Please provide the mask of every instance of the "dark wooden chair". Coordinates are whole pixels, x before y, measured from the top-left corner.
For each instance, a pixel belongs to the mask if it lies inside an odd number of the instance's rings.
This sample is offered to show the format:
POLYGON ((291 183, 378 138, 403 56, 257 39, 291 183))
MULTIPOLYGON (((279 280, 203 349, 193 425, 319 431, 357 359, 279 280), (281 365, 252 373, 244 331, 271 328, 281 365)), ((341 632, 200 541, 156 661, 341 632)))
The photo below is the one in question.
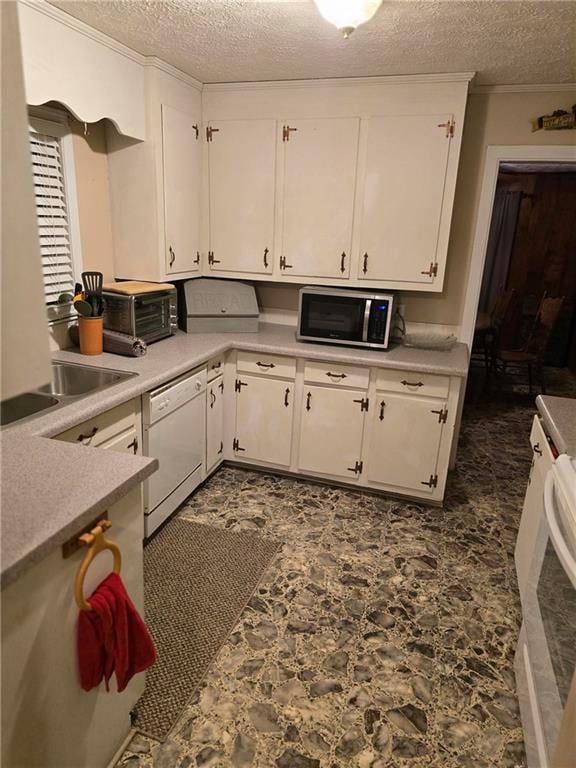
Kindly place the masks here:
POLYGON ((472 354, 481 354, 483 358, 484 363, 487 373, 489 370, 493 361, 495 344, 499 334, 500 330, 512 304, 515 291, 513 288, 502 291, 497 297, 490 313, 479 312, 476 320, 472 354))
POLYGON ((497 348, 495 352, 496 364, 496 371, 500 363, 502 367, 502 372, 505 376, 508 365, 525 366, 528 374, 529 391, 532 395, 532 373, 534 368, 538 373, 542 394, 546 393, 543 367, 547 348, 550 336, 555 326, 564 301, 564 297, 556 298, 548 297, 544 294, 526 343, 519 349, 508 350, 497 348))

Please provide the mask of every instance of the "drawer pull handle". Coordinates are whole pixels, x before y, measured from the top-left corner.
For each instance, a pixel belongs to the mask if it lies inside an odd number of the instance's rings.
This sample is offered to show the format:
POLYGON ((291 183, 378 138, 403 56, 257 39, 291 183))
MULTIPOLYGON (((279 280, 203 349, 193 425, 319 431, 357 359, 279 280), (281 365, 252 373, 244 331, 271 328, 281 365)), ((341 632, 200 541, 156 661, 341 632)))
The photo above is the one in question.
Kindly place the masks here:
POLYGON ((96 434, 97 433, 99 428, 95 425, 89 434, 81 434, 77 437, 77 441, 82 442, 80 441, 88 440, 92 439, 96 434))
POLYGON ((284 402, 284 406, 287 407, 289 406, 289 398, 290 390, 288 387, 285 391, 284 402))
POLYGON ((211 410, 214 406, 214 403, 215 405, 217 399, 212 389, 210 391, 210 395, 211 399, 210 406, 211 410))
POLYGON ((415 387, 419 388, 419 387, 423 386, 423 382, 419 381, 420 382, 410 382, 406 380, 401 380, 401 384, 408 387, 415 387))
POLYGON ((311 410, 311 400, 312 396, 310 392, 307 393, 306 404, 306 410, 309 411, 311 410))
POLYGON ((220 361, 219 362, 212 364, 211 367, 212 370, 216 370, 220 368, 222 364, 220 361))
POLYGON ((363 257, 363 266, 362 270, 364 274, 366 274, 368 270, 368 253, 366 252, 363 257))
POLYGON ((384 420, 384 416, 385 406, 386 405, 385 401, 381 401, 380 408, 379 416, 379 420, 382 421, 384 420))
POLYGON ((329 371, 325 373, 327 374, 326 375, 331 378, 338 378, 343 379, 347 377, 347 374, 343 373, 337 374, 329 371))
POLYGON ((534 453, 540 456, 542 456, 542 450, 540 449, 539 442, 533 446, 533 449, 534 453))
POLYGON ((138 439, 136 436, 133 441, 127 445, 127 448, 133 448, 133 452, 136 456, 138 449, 138 439))
POLYGON ((221 440, 220 445, 220 447, 218 451, 217 452, 218 455, 222 454, 223 450, 223 443, 221 440))
POLYGON ((261 361, 257 361, 256 365, 257 364, 260 367, 266 369, 270 369, 275 368, 275 364, 271 363, 262 363, 261 361))
POLYGON ((170 245, 169 250, 170 257, 169 266, 172 267, 174 263, 176 258, 175 253, 172 247, 170 245))
POLYGON ((268 250, 267 246, 264 250, 263 259, 265 269, 266 268, 269 266, 267 257, 269 252, 269 248, 268 250))
POLYGON ((344 252, 342 252, 341 257, 340 269, 341 273, 344 273, 345 271, 345 265, 346 253, 344 252))

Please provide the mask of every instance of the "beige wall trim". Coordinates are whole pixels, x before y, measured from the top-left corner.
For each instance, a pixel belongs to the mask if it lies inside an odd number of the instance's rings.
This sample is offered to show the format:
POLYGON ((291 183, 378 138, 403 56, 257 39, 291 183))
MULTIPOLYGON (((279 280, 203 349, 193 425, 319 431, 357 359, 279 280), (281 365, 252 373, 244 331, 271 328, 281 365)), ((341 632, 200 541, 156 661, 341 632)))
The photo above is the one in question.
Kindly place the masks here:
POLYGON ((488 146, 486 152, 483 177, 470 266, 468 274, 461 326, 460 340, 471 348, 473 337, 484 267, 494 200, 500 162, 535 162, 542 161, 565 162, 576 163, 576 146, 541 146, 488 146))
POLYGON ((476 72, 459 72, 455 73, 424 74, 343 78, 337 78, 267 81, 251 81, 204 84, 204 91, 212 91, 272 89, 330 87, 354 87, 372 85, 376 86, 389 85, 400 85, 424 83, 430 83, 473 82, 476 72))
POLYGON ((56 7, 51 5, 44 0, 17 0, 20 4, 28 6, 36 10, 100 44, 104 45, 110 49, 143 66, 154 66, 181 80, 187 84, 200 90, 203 86, 201 82, 164 61, 153 56, 147 57, 128 47, 56 7))
POLYGON ((469 93, 476 94, 509 93, 548 92, 546 93, 557 92, 574 92, 576 89, 576 83, 557 83, 553 84, 527 84, 505 85, 472 85, 469 93))
POLYGON ((153 67, 162 71, 171 76, 200 91, 204 90, 204 86, 202 82, 174 67, 158 57, 152 56, 143 57, 143 67, 153 67))

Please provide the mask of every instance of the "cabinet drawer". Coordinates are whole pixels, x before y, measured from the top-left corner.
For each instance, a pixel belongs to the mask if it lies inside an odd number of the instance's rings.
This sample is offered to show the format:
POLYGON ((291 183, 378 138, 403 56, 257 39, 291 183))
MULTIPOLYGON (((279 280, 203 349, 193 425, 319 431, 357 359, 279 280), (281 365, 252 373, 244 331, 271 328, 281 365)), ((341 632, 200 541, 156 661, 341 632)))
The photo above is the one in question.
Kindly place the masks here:
POLYGON ((222 374, 224 369, 224 356, 222 355, 213 358, 208 361, 207 368, 207 381, 210 382, 218 376, 222 374))
POLYGON ((94 447, 99 446, 116 436, 135 427, 136 421, 136 402, 133 400, 119 406, 84 422, 56 436, 55 439, 71 442, 77 442, 94 447))
POLYGON ((323 362, 306 362, 304 373, 304 381, 309 382, 320 383, 334 385, 339 385, 346 387, 367 389, 369 381, 369 369, 354 366, 323 362))
POLYGON ((292 358, 261 353, 243 352, 239 352, 237 359, 237 370, 248 373, 267 374, 274 377, 289 378, 294 379, 296 372, 296 360, 292 358))
POLYGON ((538 470, 542 475, 543 479, 554 462, 555 458, 543 428, 541 420, 538 415, 535 415, 530 436, 530 444, 533 452, 534 464, 534 468, 538 470))
POLYGON ((448 376, 444 376, 403 371, 393 370, 379 370, 377 378, 377 389, 394 392, 411 393, 426 396, 446 398, 448 394, 450 380, 448 376))

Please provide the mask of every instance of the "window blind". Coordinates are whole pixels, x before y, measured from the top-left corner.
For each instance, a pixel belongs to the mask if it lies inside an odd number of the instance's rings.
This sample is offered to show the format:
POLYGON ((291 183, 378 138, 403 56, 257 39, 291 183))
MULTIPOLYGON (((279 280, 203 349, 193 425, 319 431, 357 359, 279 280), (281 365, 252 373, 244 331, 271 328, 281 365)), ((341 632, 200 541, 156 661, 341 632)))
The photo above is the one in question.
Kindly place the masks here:
POLYGON ((30 130, 30 138, 35 196, 46 301, 48 305, 57 304, 60 293, 73 293, 75 279, 70 238, 70 226, 63 166, 62 151, 60 138, 30 130))

